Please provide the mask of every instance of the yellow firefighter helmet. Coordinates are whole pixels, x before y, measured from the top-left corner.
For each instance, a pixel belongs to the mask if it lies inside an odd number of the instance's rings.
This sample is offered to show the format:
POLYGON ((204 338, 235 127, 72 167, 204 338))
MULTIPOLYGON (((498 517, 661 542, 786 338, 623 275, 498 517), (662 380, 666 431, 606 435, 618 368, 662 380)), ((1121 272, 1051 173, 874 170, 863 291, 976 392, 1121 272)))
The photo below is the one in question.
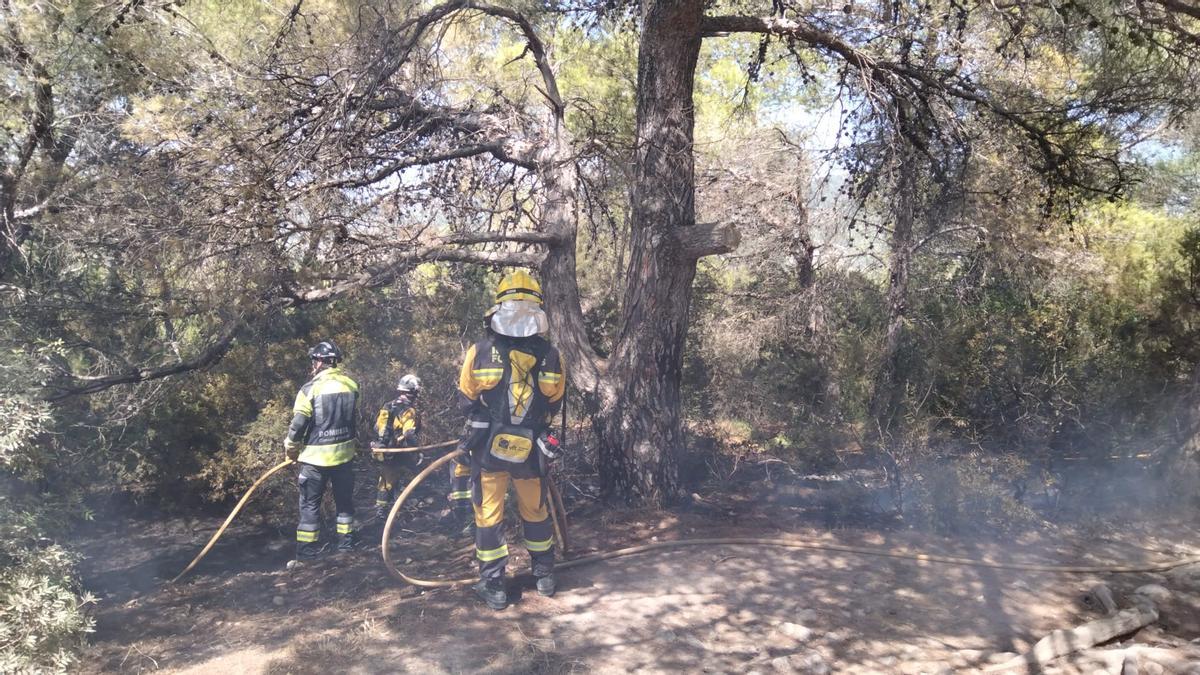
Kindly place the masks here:
POLYGON ((518 270, 507 275, 501 280, 496 289, 495 301, 497 304, 512 300, 521 300, 533 302, 542 305, 542 296, 541 287, 538 281, 528 273, 522 270, 518 270))

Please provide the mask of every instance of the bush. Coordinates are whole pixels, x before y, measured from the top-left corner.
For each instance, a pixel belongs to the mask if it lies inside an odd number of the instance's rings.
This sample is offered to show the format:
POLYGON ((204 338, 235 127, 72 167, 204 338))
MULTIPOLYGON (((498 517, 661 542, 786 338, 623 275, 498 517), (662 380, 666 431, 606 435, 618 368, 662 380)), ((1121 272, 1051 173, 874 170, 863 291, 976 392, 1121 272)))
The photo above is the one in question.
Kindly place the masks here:
POLYGON ((78 557, 46 539, 42 533, 56 528, 45 517, 14 509, 7 498, 0 498, 0 672, 9 673, 39 672, 67 672, 76 661, 87 633, 92 631, 94 622, 85 609, 94 599, 88 594, 82 593, 74 571, 78 557))
MULTIPOLYGON (((94 623, 84 610, 93 600, 82 592, 73 570, 78 558, 49 538, 51 533, 64 531, 73 518, 86 514, 79 501, 50 502, 32 486, 55 477, 65 454, 47 439, 55 420, 48 405, 30 394, 48 374, 48 360, 57 354, 56 344, 46 348, 10 351, 0 368, 0 414, 7 420, 0 434, 0 673, 65 672, 73 665, 94 623)), ((66 494, 79 494, 65 489, 66 494)))
POLYGON ((992 456, 974 454, 963 457, 920 464, 911 474, 906 489, 905 518, 915 526, 943 533, 954 533, 969 529, 985 528, 1003 532, 1019 529, 1035 524, 1039 519, 1035 512, 1015 497, 1014 485, 1026 475, 1028 468, 1026 461, 1012 455, 992 456))
MULTIPOLYGON (((206 497, 217 502, 243 493, 264 471, 284 460, 282 441, 291 417, 291 401, 274 400, 267 403, 254 421, 250 423, 236 439, 233 449, 220 451, 206 458, 198 478, 203 482, 206 497)), ((282 497, 283 485, 274 480, 273 484, 263 485, 263 493, 255 500, 260 504, 281 504, 288 503, 282 497)))

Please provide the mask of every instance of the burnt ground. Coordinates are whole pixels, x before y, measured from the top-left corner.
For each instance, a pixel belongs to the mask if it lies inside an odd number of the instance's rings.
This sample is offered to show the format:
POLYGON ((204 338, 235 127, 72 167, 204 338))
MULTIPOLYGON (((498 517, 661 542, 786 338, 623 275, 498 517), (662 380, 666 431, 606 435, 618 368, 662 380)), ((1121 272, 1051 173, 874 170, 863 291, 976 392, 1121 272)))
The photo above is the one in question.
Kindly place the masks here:
MULTIPOLYGON (((233 527, 193 574, 176 586, 164 583, 182 569, 221 522, 217 517, 202 520, 130 518, 84 538, 84 584, 98 596, 96 632, 83 662, 84 672, 246 672, 250 673, 517 672, 971 672, 999 659, 997 653, 1023 651, 1052 629, 1071 627, 1102 615, 1083 599, 1093 583, 1109 583, 1119 601, 1140 584, 1162 583, 1175 593, 1158 623, 1127 639, 1187 651, 1200 641, 1200 573, 1102 575, 1041 573, 934 564, 826 551, 729 546, 686 548, 601 562, 560 572, 560 594, 548 600, 535 594, 523 556, 510 565, 512 606, 498 614, 476 603, 465 588, 420 591, 390 578, 378 554, 379 523, 368 524, 369 548, 333 555, 296 571, 285 570, 293 548, 293 522, 251 518, 233 527)), ((776 487, 763 480, 712 490, 687 508, 658 512, 600 509, 582 495, 569 504, 574 556, 649 541, 701 537, 774 537, 1011 561, 1062 563, 1132 563, 1200 554, 1200 523, 1178 520, 1078 528, 1049 528, 1010 539, 967 533, 949 538, 892 527, 825 527, 805 501, 787 504, 757 498, 776 487)), ((423 576, 469 576, 471 547, 463 535, 435 534, 441 488, 432 486, 421 496, 425 504, 408 511, 393 550, 423 576)), ((1094 672, 1095 662, 1068 657, 1045 672, 1094 672)))

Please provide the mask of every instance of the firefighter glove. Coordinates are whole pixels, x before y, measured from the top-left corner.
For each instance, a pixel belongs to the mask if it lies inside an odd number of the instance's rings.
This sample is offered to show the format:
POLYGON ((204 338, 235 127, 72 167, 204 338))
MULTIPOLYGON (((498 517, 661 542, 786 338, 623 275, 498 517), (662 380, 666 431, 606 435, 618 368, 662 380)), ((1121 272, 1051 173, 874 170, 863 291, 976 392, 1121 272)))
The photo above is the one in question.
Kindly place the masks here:
POLYGON ((286 459, 294 461, 298 459, 300 453, 301 447, 300 443, 289 438, 285 438, 283 443, 284 447, 284 452, 286 459))
POLYGON ((560 444, 557 438, 552 434, 548 432, 544 432, 537 438, 537 443, 540 453, 548 460, 555 460, 561 452, 560 444))

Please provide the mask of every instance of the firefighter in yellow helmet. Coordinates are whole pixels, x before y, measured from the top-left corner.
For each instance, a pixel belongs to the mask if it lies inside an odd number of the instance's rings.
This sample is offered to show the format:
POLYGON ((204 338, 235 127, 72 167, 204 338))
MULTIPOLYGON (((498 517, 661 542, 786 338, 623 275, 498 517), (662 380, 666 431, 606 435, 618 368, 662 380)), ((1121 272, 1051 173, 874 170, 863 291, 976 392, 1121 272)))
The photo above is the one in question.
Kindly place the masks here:
POLYGON ((459 378, 460 406, 467 415, 469 435, 462 446, 470 452, 470 471, 480 577, 474 591, 493 609, 500 610, 508 605, 504 579, 508 554, 503 519, 505 501, 510 481, 516 492, 526 549, 530 555, 538 592, 546 597, 554 594, 554 539, 543 479, 548 457, 538 449, 547 442, 550 421, 561 405, 566 383, 561 355, 543 335, 548 327, 539 283, 527 273, 519 270, 504 277, 498 286, 487 336, 467 350, 459 378))
MULTIPOLYGON (((396 389, 396 398, 385 404, 378 413, 375 428, 375 440, 371 443, 372 449, 418 447, 421 424, 421 415, 415 405, 421 389, 420 379, 415 374, 406 374, 399 379, 396 389)), ((421 458, 413 453, 385 453, 376 451, 371 454, 378 464, 380 474, 375 505, 377 519, 385 518, 395 496, 398 482, 403 470, 415 467, 421 458)))
POLYGON ((295 399, 292 421, 284 441, 285 456, 299 462, 299 523, 297 529, 297 561, 315 558, 321 548, 319 542, 321 502, 327 485, 331 485, 337 512, 336 531, 339 549, 350 550, 354 547, 353 460, 357 447, 355 426, 359 393, 357 384, 338 368, 343 353, 331 342, 324 340, 309 350, 312 379, 302 386, 295 399))

